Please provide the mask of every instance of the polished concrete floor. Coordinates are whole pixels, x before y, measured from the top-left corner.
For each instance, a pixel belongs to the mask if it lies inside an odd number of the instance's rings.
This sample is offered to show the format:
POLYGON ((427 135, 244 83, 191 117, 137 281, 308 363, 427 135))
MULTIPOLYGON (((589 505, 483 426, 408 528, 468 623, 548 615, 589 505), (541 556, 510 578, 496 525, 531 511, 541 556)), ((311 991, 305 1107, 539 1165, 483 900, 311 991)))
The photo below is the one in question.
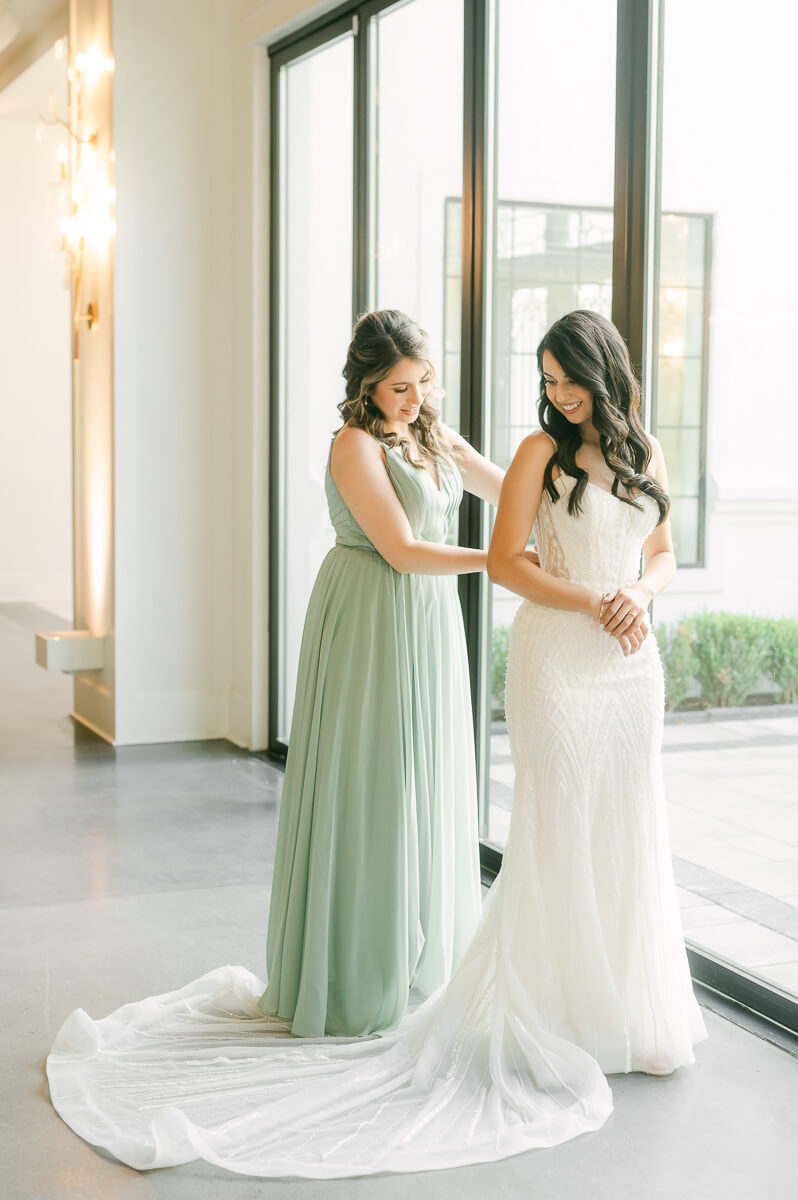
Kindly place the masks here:
POLYGON ((496 1200, 794 1200, 798 1193, 798 1058, 707 1011, 710 1039, 698 1047, 698 1065, 667 1079, 612 1077, 616 1110, 602 1131, 555 1149, 518 1156, 501 1163, 429 1174, 322 1183, 245 1179, 199 1163, 141 1175, 94 1151, 65 1126, 49 1106, 43 1064, 52 1037, 70 1010, 79 1005, 96 1017, 130 999, 167 990, 227 961, 262 972, 267 905, 281 775, 270 766, 222 742, 113 750, 74 727, 68 718, 71 684, 33 666, 32 631, 56 626, 51 618, 26 606, 0 605, 0 1072, 0 1199, 5 1200, 241 1200, 256 1197, 458 1200, 489 1196, 496 1200))

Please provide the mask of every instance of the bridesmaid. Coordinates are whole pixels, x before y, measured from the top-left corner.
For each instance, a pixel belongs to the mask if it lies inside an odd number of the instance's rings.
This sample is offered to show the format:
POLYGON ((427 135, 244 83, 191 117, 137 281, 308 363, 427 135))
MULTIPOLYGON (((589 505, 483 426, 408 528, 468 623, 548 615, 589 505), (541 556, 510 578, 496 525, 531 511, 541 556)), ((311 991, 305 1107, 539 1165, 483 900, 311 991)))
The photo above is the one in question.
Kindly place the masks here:
POLYGON ((424 999, 447 981, 476 927, 481 909, 474 746, 466 650, 455 576, 486 569, 487 552, 448 544, 464 489, 496 505, 504 473, 441 422, 431 399, 434 373, 424 331, 400 311, 368 312, 357 321, 344 370, 346 398, 338 407, 344 423, 332 442, 324 484, 337 541, 322 564, 309 602, 299 661, 296 695, 280 812, 267 941, 268 987, 258 1003, 263 1012, 289 1020, 296 1036, 361 1035, 393 1027, 405 1013, 409 997, 424 999))

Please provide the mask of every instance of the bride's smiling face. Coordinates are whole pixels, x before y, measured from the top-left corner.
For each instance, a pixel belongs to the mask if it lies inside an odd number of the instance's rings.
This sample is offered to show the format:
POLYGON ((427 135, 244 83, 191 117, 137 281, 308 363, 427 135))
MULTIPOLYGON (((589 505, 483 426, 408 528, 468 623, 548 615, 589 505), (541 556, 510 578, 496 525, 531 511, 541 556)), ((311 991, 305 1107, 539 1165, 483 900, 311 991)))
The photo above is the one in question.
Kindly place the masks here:
POLYGON ((593 403, 591 391, 571 381, 551 353, 547 349, 543 354, 542 363, 547 395, 550 403, 572 423, 578 425, 591 420, 593 403))
POLYGON ((374 386, 373 401, 380 410, 388 423, 412 424, 417 417, 422 404, 430 392, 432 381, 431 370, 427 362, 403 358, 389 373, 385 378, 374 386))

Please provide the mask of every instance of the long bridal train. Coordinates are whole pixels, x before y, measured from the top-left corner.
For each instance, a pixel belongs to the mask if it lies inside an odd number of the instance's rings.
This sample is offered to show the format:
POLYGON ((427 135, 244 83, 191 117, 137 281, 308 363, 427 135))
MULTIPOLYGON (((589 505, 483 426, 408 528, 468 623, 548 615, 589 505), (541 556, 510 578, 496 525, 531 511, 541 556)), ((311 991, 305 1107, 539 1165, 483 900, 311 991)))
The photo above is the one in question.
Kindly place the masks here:
MULTIPOLYGON (((440 1168, 485 1161, 561 1142, 604 1124, 613 1105, 605 1074, 640 1070, 658 1073, 694 1062, 693 1045, 707 1035, 690 983, 670 859, 660 761, 663 701, 661 668, 653 636, 629 659, 592 618, 523 602, 513 625, 507 679, 507 717, 516 776, 511 825, 502 870, 487 900, 481 923, 451 981, 388 1033, 358 1040, 292 1038, 256 1008, 264 984, 241 967, 223 967, 177 991, 125 1006, 97 1023, 79 1009, 63 1025, 47 1063, 53 1105, 79 1135, 137 1168, 173 1165, 199 1157, 245 1175, 327 1177, 440 1168)), ((582 515, 571 517, 565 501, 574 479, 559 476, 557 504, 544 492, 535 525, 543 569, 606 591, 636 579, 643 542, 657 522, 656 504, 647 497, 637 510, 593 484, 585 490, 582 515)))
POLYGON ((77 1133, 137 1169, 176 1165, 199 1157, 233 1171, 253 1175, 296 1175, 320 1178, 388 1171, 418 1171, 492 1160, 536 1147, 550 1146, 601 1126, 612 1111, 611 1092, 598 1064, 584 1050, 547 1030, 536 1016, 527 987, 497 933, 512 908, 502 902, 503 882, 500 878, 489 897, 483 923, 453 981, 409 1015, 396 1031, 364 1039, 294 1039, 257 1010, 263 983, 242 967, 221 967, 177 991, 125 1006, 98 1023, 77 1010, 61 1028, 47 1065, 53 1104, 77 1133))

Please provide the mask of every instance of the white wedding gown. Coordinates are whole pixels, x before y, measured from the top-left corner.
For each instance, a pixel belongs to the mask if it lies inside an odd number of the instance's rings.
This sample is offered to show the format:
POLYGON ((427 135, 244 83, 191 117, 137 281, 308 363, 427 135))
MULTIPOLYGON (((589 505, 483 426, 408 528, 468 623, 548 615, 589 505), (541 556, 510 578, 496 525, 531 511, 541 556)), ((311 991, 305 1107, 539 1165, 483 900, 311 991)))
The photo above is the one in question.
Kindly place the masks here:
MULTIPOLYGON (((52 1102, 63 1118, 82 1137, 138 1169, 175 1165, 198 1157, 236 1172, 261 1176, 330 1177, 443 1168, 490 1160, 557 1143, 602 1126, 613 1109, 606 1073, 669 1069, 694 1062, 693 1045, 707 1035, 690 982, 671 867, 660 761, 663 709, 662 672, 653 636, 629 659, 592 618, 523 602, 513 624, 505 702, 516 778, 510 831, 501 872, 488 897, 480 926, 452 979, 392 1031, 362 1039, 293 1039, 280 1022, 264 1018, 256 1005, 265 984, 242 967, 224 966, 171 993, 127 1005, 98 1022, 75 1010, 58 1033, 47 1064, 52 1102)), ((642 512, 589 483, 580 516, 569 517, 566 497, 575 480, 560 475, 556 504, 544 492, 535 526, 543 569, 606 590, 637 579, 642 543, 656 524, 656 505, 644 496, 642 512)))

